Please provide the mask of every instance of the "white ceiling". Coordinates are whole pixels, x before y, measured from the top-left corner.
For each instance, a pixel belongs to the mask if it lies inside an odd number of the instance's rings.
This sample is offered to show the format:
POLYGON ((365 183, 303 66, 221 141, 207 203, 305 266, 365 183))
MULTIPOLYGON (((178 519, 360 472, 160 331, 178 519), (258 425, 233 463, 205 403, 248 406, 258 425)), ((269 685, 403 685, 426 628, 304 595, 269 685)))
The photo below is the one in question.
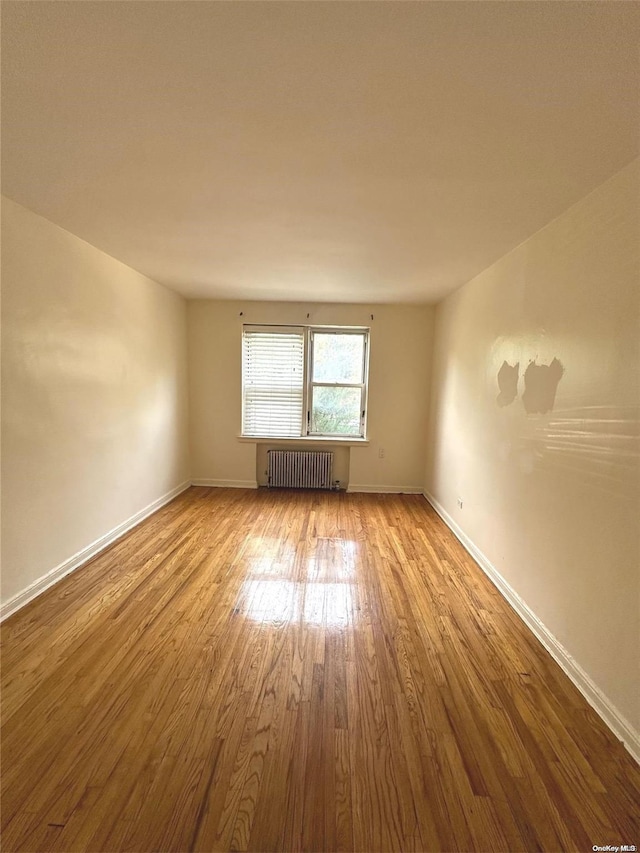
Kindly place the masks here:
POLYGON ((623 2, 59 2, 6 2, 2 4, 2 165, 3 193, 149 276, 191 297, 373 302, 433 302, 474 276, 637 156, 640 4, 623 2))

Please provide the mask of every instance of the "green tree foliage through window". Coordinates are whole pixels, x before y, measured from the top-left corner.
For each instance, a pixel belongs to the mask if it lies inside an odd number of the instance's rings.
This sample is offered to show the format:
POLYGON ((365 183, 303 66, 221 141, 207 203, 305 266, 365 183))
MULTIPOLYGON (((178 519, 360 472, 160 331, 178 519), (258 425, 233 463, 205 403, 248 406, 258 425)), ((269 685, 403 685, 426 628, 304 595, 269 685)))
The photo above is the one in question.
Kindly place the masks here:
POLYGON ((364 333, 326 333, 315 331, 312 338, 313 345, 312 362, 313 366, 311 416, 311 433, 327 435, 360 435, 363 402, 365 338, 364 333))

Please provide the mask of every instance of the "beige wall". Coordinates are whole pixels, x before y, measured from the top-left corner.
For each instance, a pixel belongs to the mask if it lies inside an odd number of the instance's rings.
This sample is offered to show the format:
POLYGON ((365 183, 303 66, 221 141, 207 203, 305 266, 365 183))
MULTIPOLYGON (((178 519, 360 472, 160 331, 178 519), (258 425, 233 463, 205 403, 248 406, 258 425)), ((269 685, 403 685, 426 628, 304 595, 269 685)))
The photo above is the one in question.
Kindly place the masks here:
POLYGON ((370 445, 350 448, 346 462, 339 460, 341 482, 347 473, 350 486, 421 490, 423 481, 433 309, 426 306, 368 306, 196 300, 188 305, 189 327, 190 427, 193 479, 249 485, 256 482, 256 470, 260 473, 265 460, 256 469, 256 444, 238 441, 241 424, 241 328, 243 323, 289 323, 339 325, 365 325, 371 328, 368 428, 370 445), (381 446, 385 455, 379 458, 381 446))
POLYGON ((186 359, 186 301, 67 232, 6 199, 2 200, 2 600, 4 604, 50 571, 188 479, 186 359))
POLYGON ((638 167, 637 160, 437 307, 426 488, 521 597, 635 730, 640 729, 638 666, 640 642, 639 340, 638 167), (503 389, 499 390, 498 375, 503 363, 520 365, 516 399, 511 400, 508 367, 502 371, 503 389), (555 358, 562 364, 529 372, 525 398, 523 375, 530 362, 550 366, 555 358))

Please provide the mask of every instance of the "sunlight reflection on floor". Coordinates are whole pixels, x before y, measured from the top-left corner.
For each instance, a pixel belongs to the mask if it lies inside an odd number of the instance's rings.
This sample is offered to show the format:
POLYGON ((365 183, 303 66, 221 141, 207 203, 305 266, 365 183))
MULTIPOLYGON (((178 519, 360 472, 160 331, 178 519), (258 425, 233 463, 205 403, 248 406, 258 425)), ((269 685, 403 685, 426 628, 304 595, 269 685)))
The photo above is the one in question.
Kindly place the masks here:
POLYGON ((333 627, 347 626, 352 618, 353 602, 353 588, 351 584, 343 583, 308 583, 279 580, 252 580, 245 581, 241 588, 236 607, 237 611, 243 613, 250 619, 257 622, 302 622, 303 624, 333 627))
MULTIPOLYGON (((245 556, 249 577, 240 588, 235 610, 255 622, 283 622, 332 627, 346 626, 352 621, 355 595, 353 582, 355 578, 359 545, 356 541, 337 538, 319 538, 313 555, 302 565, 296 563, 295 552, 284 554, 268 548, 261 555, 245 556)), ((261 538, 248 543, 250 551, 268 544, 261 538)))

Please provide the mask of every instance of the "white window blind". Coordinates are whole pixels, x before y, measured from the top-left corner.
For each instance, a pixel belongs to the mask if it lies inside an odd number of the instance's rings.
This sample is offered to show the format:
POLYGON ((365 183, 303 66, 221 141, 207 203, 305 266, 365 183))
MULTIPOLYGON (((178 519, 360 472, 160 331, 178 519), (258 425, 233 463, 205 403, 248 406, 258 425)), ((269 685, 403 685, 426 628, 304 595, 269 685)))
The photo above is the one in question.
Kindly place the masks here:
POLYGON ((288 328, 252 329, 245 327, 243 334, 243 435, 252 436, 300 437, 302 429, 304 382, 304 330, 288 328))

